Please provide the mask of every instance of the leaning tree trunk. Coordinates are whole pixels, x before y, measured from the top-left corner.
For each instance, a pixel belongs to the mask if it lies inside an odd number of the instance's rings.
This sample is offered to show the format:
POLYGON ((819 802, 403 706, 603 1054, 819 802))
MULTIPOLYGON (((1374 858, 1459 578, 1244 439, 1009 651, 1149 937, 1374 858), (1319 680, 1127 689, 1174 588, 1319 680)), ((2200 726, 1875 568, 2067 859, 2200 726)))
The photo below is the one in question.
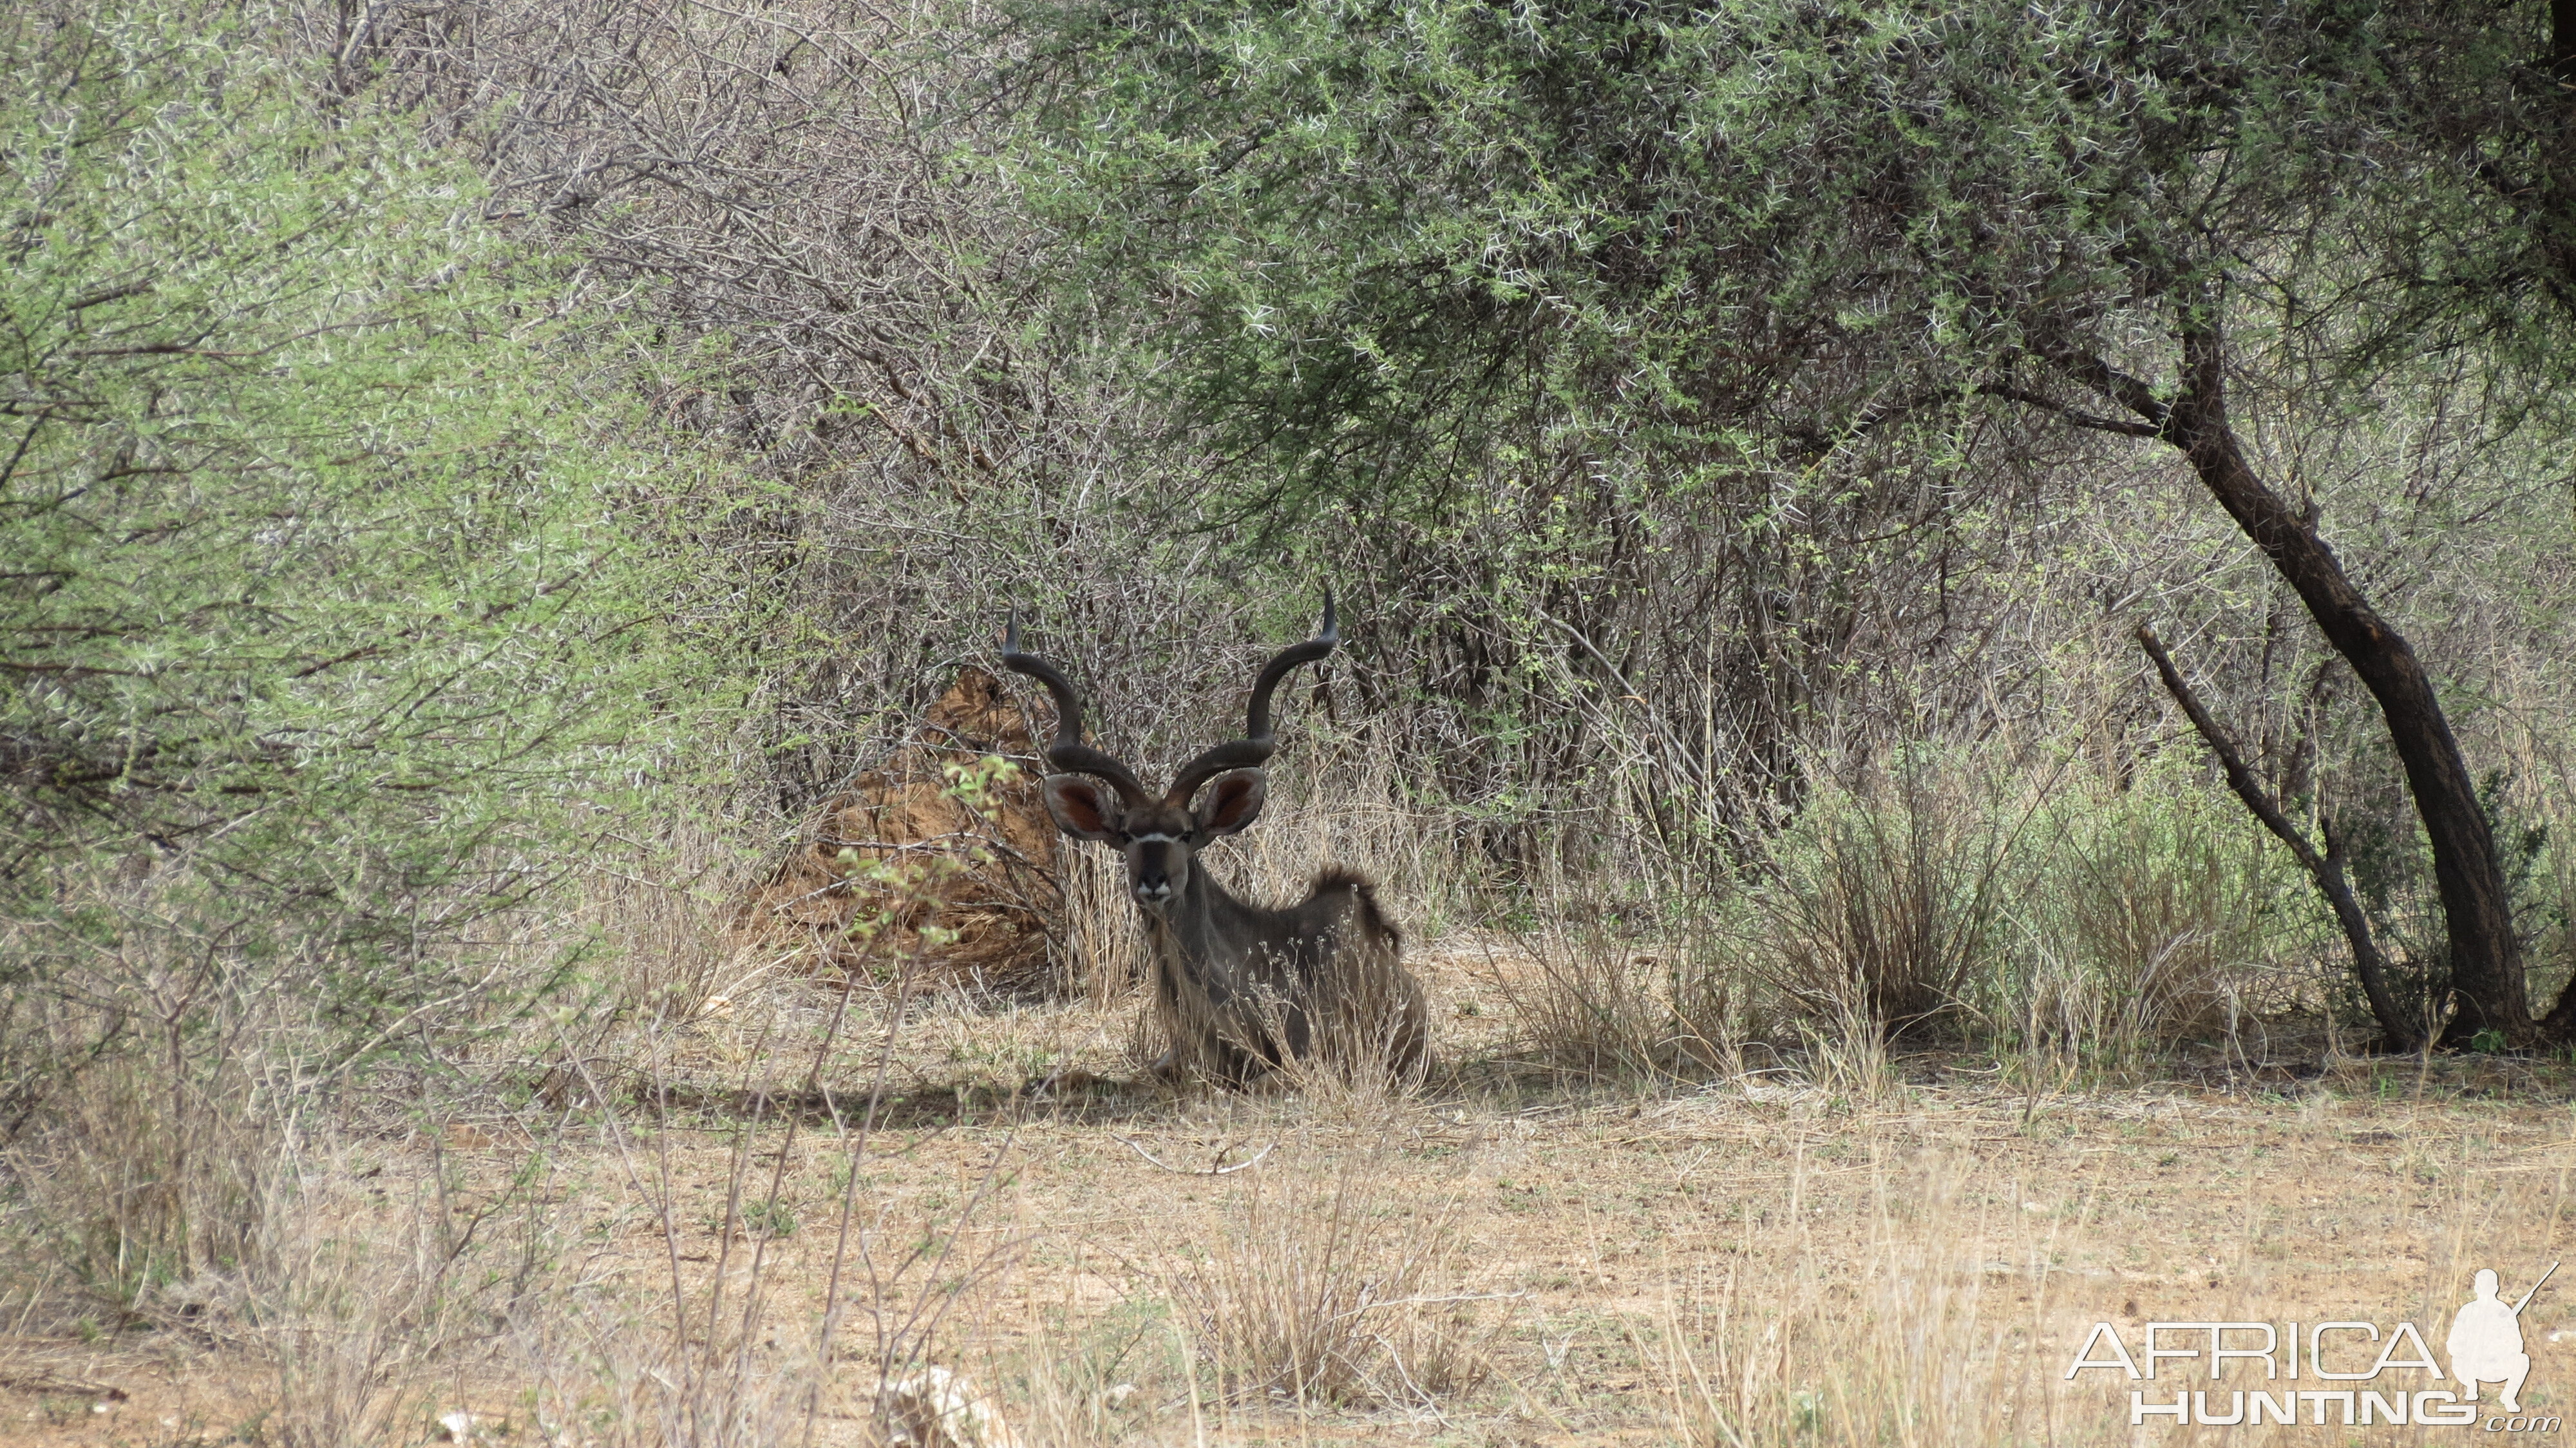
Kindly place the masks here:
MULTIPOLYGON (((2200 480, 2297 593, 2331 646, 2346 660, 2380 707, 2428 837, 2450 945, 2450 971, 2457 1007, 2442 1040, 2457 1046, 2490 1029, 2519 1045, 2534 1038, 2521 954, 2489 820, 2428 676, 2408 643, 2366 600, 2317 531, 2314 518, 2271 489, 2249 463, 2228 419, 2222 339, 2213 326, 2182 337, 2182 389, 2169 405, 2142 382, 2091 359, 2071 369, 2088 385, 2142 416, 2153 435, 2182 450, 2200 480)), ((2545 1024, 2556 1034, 2568 1028, 2559 1018, 2576 1010, 2576 989, 2545 1024)))

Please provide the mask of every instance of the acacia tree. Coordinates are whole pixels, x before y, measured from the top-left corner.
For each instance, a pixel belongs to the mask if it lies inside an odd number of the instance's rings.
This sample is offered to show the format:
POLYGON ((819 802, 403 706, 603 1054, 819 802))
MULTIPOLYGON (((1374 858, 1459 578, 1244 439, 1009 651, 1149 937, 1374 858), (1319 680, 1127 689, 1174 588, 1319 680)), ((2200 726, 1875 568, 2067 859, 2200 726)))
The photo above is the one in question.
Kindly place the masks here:
POLYGON ((2447 347, 2500 397, 2556 365, 2570 319, 2566 91, 2576 7, 2406 7, 1756 3, 1503 7, 1451 1, 1213 4, 1032 11, 1024 98, 1036 123, 1021 175, 1062 236, 1069 278, 1154 320, 1186 415, 1281 508, 1330 497, 1433 508, 1506 447, 1615 458, 1674 483, 1725 471, 1758 446, 1815 457, 1858 438, 1999 408, 2169 449, 2264 554, 2377 703, 2426 830, 2450 944, 2451 1040, 2569 1034, 2576 1005, 2534 1023, 2494 834, 2427 668, 2337 558, 2315 501, 2264 472, 2235 419, 2244 391, 2272 385, 2253 352, 2349 378, 2447 347), (2559 299, 2554 316, 2518 304, 2536 290, 2559 299))

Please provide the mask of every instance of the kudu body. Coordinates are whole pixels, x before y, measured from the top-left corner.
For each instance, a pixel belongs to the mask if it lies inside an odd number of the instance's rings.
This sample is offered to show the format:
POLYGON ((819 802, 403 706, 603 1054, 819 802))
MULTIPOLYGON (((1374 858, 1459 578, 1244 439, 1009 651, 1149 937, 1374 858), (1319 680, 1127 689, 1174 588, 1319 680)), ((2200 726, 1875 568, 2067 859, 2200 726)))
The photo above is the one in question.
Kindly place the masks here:
POLYGON ((1021 649, 1015 617, 1001 657, 1008 668, 1042 682, 1054 698, 1058 720, 1043 797, 1063 834, 1119 847, 1152 949, 1156 1002, 1173 1047, 1156 1069, 1170 1075, 1195 1069, 1229 1085, 1242 1085, 1290 1060, 1319 1060, 1346 1071, 1379 1066, 1404 1075, 1423 1066, 1427 1038, 1421 990, 1400 962, 1401 935, 1380 909, 1367 878, 1339 867, 1321 872, 1304 901, 1285 909, 1266 909, 1236 898, 1198 862, 1205 844, 1253 825, 1267 796, 1263 764, 1276 748, 1269 717, 1271 696, 1289 671, 1331 653, 1338 639, 1329 593, 1320 634, 1275 656, 1259 674, 1248 705, 1246 737, 1207 750, 1180 770, 1161 797, 1148 792, 1124 764, 1082 742, 1082 698, 1059 670, 1021 649))

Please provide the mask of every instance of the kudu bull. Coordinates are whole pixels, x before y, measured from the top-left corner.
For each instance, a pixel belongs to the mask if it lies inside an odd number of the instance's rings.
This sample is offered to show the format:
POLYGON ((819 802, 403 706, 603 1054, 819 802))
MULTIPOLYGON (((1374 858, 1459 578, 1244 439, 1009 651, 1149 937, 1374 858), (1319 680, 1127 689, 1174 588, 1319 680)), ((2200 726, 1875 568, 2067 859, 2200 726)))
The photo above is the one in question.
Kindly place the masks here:
POLYGON ((1158 799, 1124 763, 1083 743, 1083 700, 1061 671, 1022 649, 1015 615, 1007 631, 1002 661, 1048 688, 1058 712, 1043 795, 1055 823, 1069 837, 1119 846, 1153 952, 1156 1003, 1173 1048, 1154 1068, 1162 1075, 1197 1071, 1238 1087, 1290 1060, 1319 1060, 1345 1072, 1379 1066, 1403 1075, 1417 1071, 1424 1062, 1426 1031, 1422 991, 1399 961, 1401 935, 1380 909, 1369 879, 1347 870, 1329 867, 1316 878, 1306 900, 1283 910, 1266 909, 1238 899, 1199 865, 1198 853, 1213 839, 1245 830, 1257 820, 1267 795, 1263 764, 1277 747, 1270 721, 1271 696, 1291 670, 1330 654, 1339 642, 1329 591, 1319 635, 1277 654, 1259 673, 1249 702, 1245 737, 1208 749, 1183 767, 1158 799))

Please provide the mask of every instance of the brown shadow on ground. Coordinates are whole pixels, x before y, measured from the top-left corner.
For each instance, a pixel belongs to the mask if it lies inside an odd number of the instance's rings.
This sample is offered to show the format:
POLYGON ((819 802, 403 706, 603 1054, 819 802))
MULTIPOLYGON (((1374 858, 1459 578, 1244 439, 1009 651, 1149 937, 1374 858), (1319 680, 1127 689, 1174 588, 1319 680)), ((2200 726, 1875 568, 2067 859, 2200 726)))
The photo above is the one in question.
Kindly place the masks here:
POLYGON ((715 1088, 679 1083, 638 1085, 628 1097, 632 1105, 677 1124, 703 1127, 742 1122, 781 1123, 897 1130, 1007 1126, 1037 1117, 1087 1125, 1153 1121, 1168 1117, 1181 1096, 1161 1082, 1092 1077, 1075 1086, 1037 1094, 1025 1088, 1009 1092, 974 1080, 887 1092, 873 1101, 867 1086, 781 1089, 759 1087, 715 1088))

